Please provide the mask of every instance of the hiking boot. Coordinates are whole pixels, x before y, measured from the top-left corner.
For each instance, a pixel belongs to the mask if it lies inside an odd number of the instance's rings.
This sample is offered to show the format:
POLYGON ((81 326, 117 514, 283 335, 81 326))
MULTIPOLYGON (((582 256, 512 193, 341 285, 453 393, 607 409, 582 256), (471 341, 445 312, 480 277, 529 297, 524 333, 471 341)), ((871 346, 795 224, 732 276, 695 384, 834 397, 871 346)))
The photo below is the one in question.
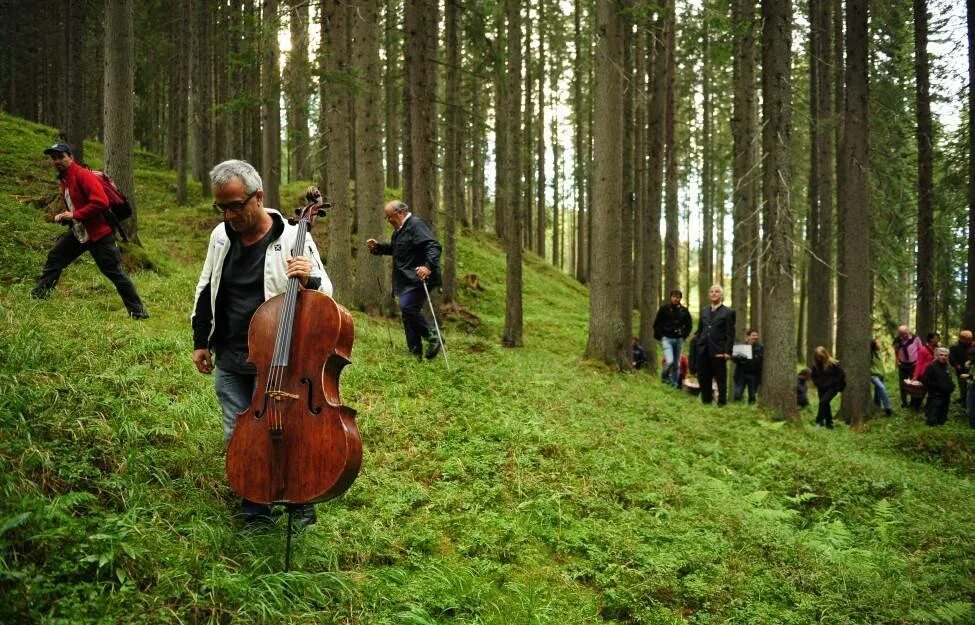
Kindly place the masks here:
POLYGON ((38 286, 35 286, 30 292, 30 299, 44 300, 49 299, 52 289, 38 286))
POLYGON ((429 360, 434 359, 441 350, 441 346, 439 342, 431 342, 428 347, 425 353, 425 358, 429 360))
POLYGON ((140 311, 129 311, 128 315, 131 319, 136 320, 144 320, 149 318, 149 313, 144 309, 140 311))

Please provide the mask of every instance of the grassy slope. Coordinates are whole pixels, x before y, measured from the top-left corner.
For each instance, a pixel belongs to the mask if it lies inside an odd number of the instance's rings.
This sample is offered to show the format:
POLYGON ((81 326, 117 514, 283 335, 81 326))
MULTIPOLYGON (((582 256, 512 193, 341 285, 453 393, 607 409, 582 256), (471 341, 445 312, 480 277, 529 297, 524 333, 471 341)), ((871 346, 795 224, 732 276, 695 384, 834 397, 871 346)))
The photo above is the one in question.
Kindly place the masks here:
MULTIPOLYGON (((235 500, 224 483, 220 421, 210 379, 197 374, 190 363, 189 308, 212 216, 204 201, 186 209, 172 206, 173 176, 149 155, 140 155, 137 176, 142 237, 159 270, 133 276, 153 316, 148 322, 129 322, 113 289, 88 260, 70 268, 50 301, 34 302, 26 296, 57 226, 40 223, 40 211, 12 197, 53 192, 39 151, 54 138, 50 129, 0 117, 0 226, 8 239, 0 251, 0 490, 0 623, 437 623, 875 623, 972 622, 975 566, 972 435, 956 416, 948 427, 931 432, 914 415, 875 420, 861 433, 784 426, 747 407, 707 408, 643 375, 619 375, 579 359, 586 337, 586 290, 530 257, 525 275, 526 347, 511 351, 498 347, 503 311, 503 257, 488 236, 461 237, 459 274, 477 273, 486 290, 461 292, 462 303, 483 319, 479 328, 448 324, 451 371, 438 362, 418 365, 400 355, 401 332, 396 322, 378 322, 358 314, 354 362, 342 375, 343 399, 358 410, 365 450, 363 473, 345 497, 319 506, 320 524, 295 540, 295 572, 282 574, 283 532, 242 532, 231 519, 235 500)), ((101 146, 86 146, 96 165, 101 146)))

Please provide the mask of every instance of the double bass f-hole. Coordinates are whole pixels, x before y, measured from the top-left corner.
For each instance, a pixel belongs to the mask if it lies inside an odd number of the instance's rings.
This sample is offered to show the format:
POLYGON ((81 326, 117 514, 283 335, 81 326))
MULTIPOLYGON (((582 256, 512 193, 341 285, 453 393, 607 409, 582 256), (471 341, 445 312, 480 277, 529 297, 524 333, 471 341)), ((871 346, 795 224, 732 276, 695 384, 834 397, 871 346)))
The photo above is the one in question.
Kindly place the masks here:
POLYGON ((300 380, 300 383, 307 386, 307 400, 309 412, 316 415, 320 414, 322 409, 321 405, 314 405, 314 387, 311 379, 305 377, 300 380))

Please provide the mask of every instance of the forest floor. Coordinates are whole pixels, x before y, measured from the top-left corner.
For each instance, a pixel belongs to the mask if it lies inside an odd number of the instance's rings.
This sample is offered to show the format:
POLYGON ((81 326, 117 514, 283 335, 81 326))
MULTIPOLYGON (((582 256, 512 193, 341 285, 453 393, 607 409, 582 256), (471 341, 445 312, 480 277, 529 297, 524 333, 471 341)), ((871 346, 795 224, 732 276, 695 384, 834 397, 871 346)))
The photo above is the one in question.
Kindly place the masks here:
MULTIPOLYGON (((621 374, 580 358, 587 340, 587 289, 529 254, 525 272, 525 347, 511 350, 500 347, 504 305, 504 258, 495 240, 484 233, 459 237, 458 275, 476 274, 481 289, 460 288, 460 303, 478 319, 446 321, 450 369, 439 359, 418 364, 403 353, 400 323, 357 314, 353 363, 342 373, 342 399, 357 411, 364 446, 363 471, 346 495, 318 506, 319 523, 295 537, 293 571, 283 573, 284 521, 266 530, 244 530, 234 517, 238 501, 225 483, 221 423, 211 380, 193 368, 189 316, 208 231, 218 218, 205 199, 183 208, 174 204, 175 177, 155 156, 139 153, 136 160, 140 234, 154 269, 132 272, 152 317, 143 323, 129 320, 114 289, 87 258, 69 268, 49 301, 29 300, 28 293, 59 226, 42 222, 42 209, 28 200, 54 194, 53 173, 41 151, 55 140, 54 130, 0 115, 0 227, 5 235, 0 261, 0 623, 25 623, 674 623, 970 623, 975 621, 975 436, 956 407, 947 427, 927 429, 921 415, 901 411, 871 419, 863 430, 811 428, 812 411, 794 426, 747 405, 707 406, 643 373, 621 374)), ((91 142, 88 161, 99 167, 102 147, 91 142)), ((281 197, 296 197, 303 186, 295 183, 281 197)))

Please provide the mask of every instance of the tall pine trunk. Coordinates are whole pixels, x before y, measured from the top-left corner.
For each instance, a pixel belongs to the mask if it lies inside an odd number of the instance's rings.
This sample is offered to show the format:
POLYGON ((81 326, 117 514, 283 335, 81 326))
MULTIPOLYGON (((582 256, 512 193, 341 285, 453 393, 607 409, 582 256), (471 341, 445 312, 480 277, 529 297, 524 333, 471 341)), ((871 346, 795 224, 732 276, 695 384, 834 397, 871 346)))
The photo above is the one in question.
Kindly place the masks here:
POLYGON ((324 52, 321 117, 319 128, 323 130, 325 163, 323 179, 325 196, 332 204, 329 222, 328 272, 333 285, 333 297, 340 302, 348 301, 353 295, 351 246, 352 224, 350 201, 350 130, 351 124, 348 103, 353 96, 349 87, 349 74, 350 52, 348 46, 348 3, 344 0, 326 0, 322 6, 322 33, 324 52))
POLYGON ((753 240, 750 225, 758 221, 755 186, 755 139, 756 135, 755 64, 755 6, 753 0, 732 0, 733 50, 734 63, 733 68, 733 112, 731 122, 733 142, 733 194, 734 218, 732 265, 732 304, 737 313, 737 318, 744 323, 749 319, 749 292, 748 271, 752 255, 757 249, 753 240))
POLYGON ((763 167, 763 190, 765 241, 762 258, 765 270, 763 311, 766 361, 763 368, 763 384, 762 403, 791 420, 797 418, 794 351, 795 325, 793 238, 794 216, 789 196, 791 173, 790 137, 791 133, 791 49, 792 0, 761 0, 762 27, 763 167))
POLYGON ((446 151, 444 157, 444 185, 445 207, 443 277, 443 301, 450 304, 456 300, 456 285, 457 263, 456 245, 457 213, 463 210, 464 200, 462 181, 464 112, 461 103, 461 79, 460 0, 446 0, 445 10, 446 48, 446 82, 445 131, 446 151))
MULTIPOLYGON (((592 224, 592 243, 589 330, 586 357, 616 364, 621 370, 629 369, 631 365, 626 332, 621 319, 621 273, 619 249, 622 159, 622 77, 619 71, 598 71, 595 76, 594 99, 600 105, 594 116, 594 154, 592 224)), ((623 67, 623 9, 621 0, 596 0, 596 39, 595 64, 602 69, 623 67)))
POLYGON ((831 354, 833 350, 833 239, 833 165, 834 159, 832 126, 834 122, 831 71, 832 57, 831 34, 831 0, 810 0, 811 39, 810 98, 812 133, 810 155, 810 213, 809 217, 810 251, 808 262, 808 339, 803 357, 811 364, 813 350, 818 346, 824 346, 831 354))
POLYGON ((291 50, 288 56, 285 71, 285 89, 287 108, 287 142, 290 180, 307 180, 311 178, 310 157, 310 138, 308 125, 311 88, 311 69, 308 57, 308 5, 306 0, 288 0, 289 10, 289 27, 291 38, 291 50))
POLYGON ((914 0, 914 22, 917 142, 918 204, 917 238, 918 242, 917 281, 917 333, 923 337, 928 333, 935 331, 936 306, 934 248, 935 244, 933 194, 933 132, 930 102, 929 62, 927 52, 928 21, 926 0, 914 0))
POLYGON ((666 292, 679 288, 679 226, 678 185, 676 133, 676 120, 677 116, 675 92, 676 66, 676 10, 667 11, 665 82, 666 95, 665 112, 665 219, 666 223, 665 244, 665 263, 666 279, 663 286, 666 292))
POLYGON ((104 130, 104 154, 105 170, 128 199, 132 207, 132 216, 127 229, 130 241, 141 246, 141 242, 138 236, 137 204, 134 183, 133 157, 134 145, 133 129, 134 121, 133 96, 134 72, 133 0, 105 0, 104 130))
POLYGON ((406 34, 406 46, 411 50, 407 58, 409 64, 407 88, 409 105, 410 163, 412 210, 435 230, 438 219, 436 162, 438 134, 437 104, 438 82, 438 34, 439 4, 437 0, 407 0, 406 7, 408 30, 406 34))
POLYGON ((963 325, 965 329, 975 330, 975 123, 973 113, 975 109, 975 5, 975 1, 967 0, 966 6, 967 18, 968 60, 969 64, 968 71, 969 80, 968 87, 968 132, 969 148, 968 163, 969 167, 968 190, 968 248, 966 305, 963 325))
POLYGON ((506 252, 506 294, 505 319, 502 340, 503 345, 509 347, 520 347, 523 341, 522 276, 522 213, 520 203, 521 145, 520 118, 522 55, 520 3, 516 0, 504 0, 504 9, 507 20, 506 38, 507 50, 507 71, 503 79, 503 92, 498 104, 503 101, 504 113, 507 121, 504 125, 506 136, 505 181, 507 189, 498 189, 498 196, 504 195, 503 208, 505 212, 504 237, 506 252))
POLYGON ((870 246, 863 244, 863 235, 872 231, 868 187, 869 140, 868 107, 868 0, 846 0, 846 99, 840 155, 841 167, 845 172, 845 184, 839 187, 838 213, 840 217, 842 237, 840 241, 847 266, 857 270, 849 272, 842 284, 842 307, 839 311, 839 325, 845 342, 838 342, 838 355, 842 358, 848 384, 843 394, 841 412, 852 425, 859 427, 867 413, 870 399, 870 353, 867 347, 871 338, 871 277, 872 270, 870 246))
POLYGON ((262 66, 261 81, 262 103, 261 109, 262 135, 261 151, 262 157, 262 176, 264 184, 265 206, 280 208, 281 157, 280 150, 281 125, 280 118, 280 104, 281 82, 280 78, 278 32, 279 31, 278 0, 264 0, 262 11, 262 25, 264 32, 262 51, 262 66))
MULTIPOLYGON (((382 114, 379 18, 381 0, 359 0, 353 15, 353 68, 360 80, 355 95, 356 156, 355 161, 355 198, 359 241, 383 230, 384 183, 381 127, 380 120, 382 114)), ((382 257, 360 252, 356 258, 355 303, 358 308, 373 314, 384 311, 390 300, 384 296, 388 289, 388 281, 382 257)))

